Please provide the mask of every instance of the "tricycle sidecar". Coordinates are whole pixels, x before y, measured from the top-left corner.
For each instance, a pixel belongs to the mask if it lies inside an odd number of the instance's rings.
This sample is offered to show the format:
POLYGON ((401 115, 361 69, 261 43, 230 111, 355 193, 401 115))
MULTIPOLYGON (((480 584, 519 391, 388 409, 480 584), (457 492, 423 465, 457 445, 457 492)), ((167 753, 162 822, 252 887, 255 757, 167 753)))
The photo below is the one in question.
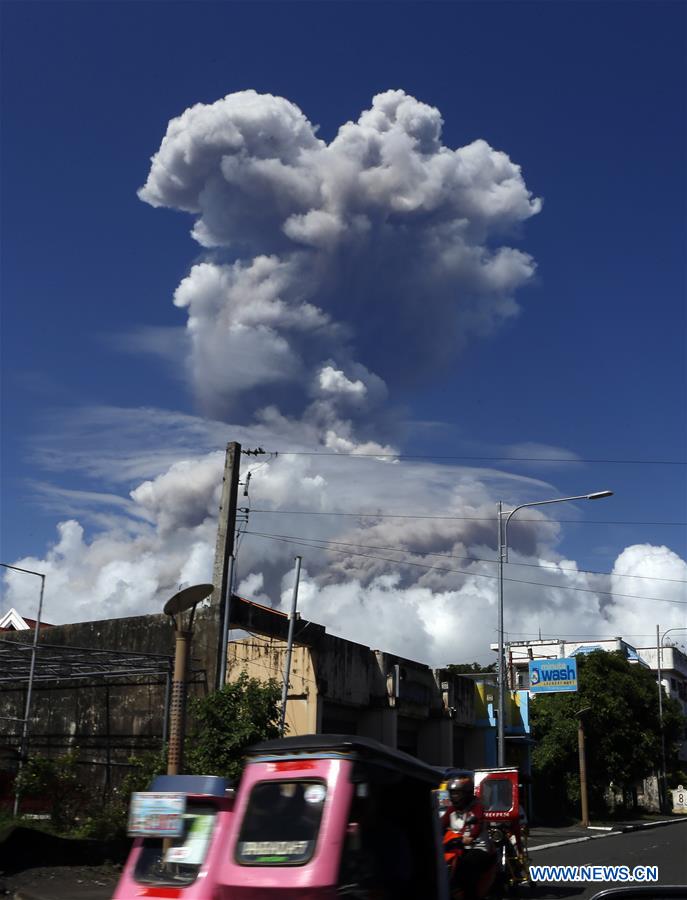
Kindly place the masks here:
POLYGON ((133 795, 128 829, 135 839, 112 900, 137 900, 141 898, 178 898, 182 900, 212 900, 216 897, 213 875, 218 869, 232 823, 234 795, 227 779, 212 776, 166 775, 154 779, 147 792, 133 795))
POLYGON ((343 735, 307 735, 265 742, 250 749, 237 795, 234 827, 225 848, 217 877, 217 900, 332 900, 339 897, 399 900, 448 900, 447 883, 433 793, 441 778, 437 770, 412 757, 367 738, 343 735))
POLYGON ((489 822, 492 838, 499 852, 501 867, 501 879, 506 889, 515 890, 521 885, 532 886, 529 868, 529 857, 527 843, 528 829, 520 792, 520 777, 518 769, 513 767, 475 770, 475 790, 481 801, 485 811, 485 817, 489 822))

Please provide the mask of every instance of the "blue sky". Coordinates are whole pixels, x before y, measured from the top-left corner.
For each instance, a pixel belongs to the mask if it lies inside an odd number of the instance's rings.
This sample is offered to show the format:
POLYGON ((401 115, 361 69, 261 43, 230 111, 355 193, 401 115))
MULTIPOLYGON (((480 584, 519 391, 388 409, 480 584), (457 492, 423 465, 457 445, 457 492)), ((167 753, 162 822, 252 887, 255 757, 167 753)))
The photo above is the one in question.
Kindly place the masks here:
MULTIPOLYGON (((4 3, 2 116, 3 476, 2 561, 47 565, 60 520, 79 520, 87 546, 98 535, 115 535, 121 553, 106 558, 118 570, 127 568, 143 535, 116 518, 142 480, 153 481, 190 451, 206 455, 240 434, 231 424, 250 426, 245 404, 226 411, 200 401, 183 356, 187 312, 171 304, 174 291, 196 262, 236 260, 235 249, 206 251, 190 237, 193 215, 153 207, 137 198, 170 120, 192 106, 250 89, 284 98, 299 107, 327 144, 381 92, 396 88, 441 112, 443 145, 454 150, 480 138, 521 167, 526 188, 544 207, 502 236, 495 230, 487 246, 504 244, 532 257, 537 270, 512 292, 520 313, 455 341, 457 351, 423 370, 403 343, 390 347, 392 320, 402 319, 392 296, 374 309, 335 296, 330 307, 352 332, 355 361, 383 377, 392 423, 380 406, 360 427, 360 436, 407 454, 486 458, 468 473, 468 460, 451 460, 458 479, 486 478, 488 499, 516 502, 609 488, 617 495, 601 504, 557 508, 561 518, 582 520, 564 527, 546 547, 587 570, 610 572, 625 548, 651 544, 686 559, 685 248, 686 233, 685 5, 659 2, 287 3, 4 3), (598 463, 488 461, 490 457, 549 457, 563 454, 598 463), (147 459, 125 477, 116 466, 138 455, 147 459), (178 448, 155 467, 173 431, 178 448), (82 455, 103 456, 100 468, 86 463, 82 455), (199 443, 194 429, 211 420, 199 443)), ((171 562, 166 580, 158 574, 116 608, 123 614, 153 607, 178 574, 171 562)), ((270 595, 289 566, 291 547, 278 564, 249 554, 250 572, 270 595)), ((54 618, 70 619, 70 570, 63 555, 54 582, 54 618)), ((648 602, 636 612, 647 632, 681 607, 648 602)), ((338 510, 382 509, 373 487, 364 495, 332 500, 338 510)), ((429 319, 419 353, 453 340, 441 321, 429 319)), ((319 587, 335 582, 322 552, 310 566, 319 587)), ((661 597, 657 583, 636 577, 630 593, 661 597)), ((293 431, 281 429, 269 450, 293 449, 293 431)), ((450 461, 435 459, 429 478, 441 481, 450 461)), ((281 386, 272 386, 281 411, 290 411, 281 386)), ((403 489, 390 511, 409 512, 403 489)), ((14 605, 26 595, 16 585, 4 605, 14 605)), ((336 479, 314 467, 303 477, 336 479)), ((301 448, 323 450, 324 444, 303 440, 301 448)), ((265 489, 262 506, 280 505, 265 489)))

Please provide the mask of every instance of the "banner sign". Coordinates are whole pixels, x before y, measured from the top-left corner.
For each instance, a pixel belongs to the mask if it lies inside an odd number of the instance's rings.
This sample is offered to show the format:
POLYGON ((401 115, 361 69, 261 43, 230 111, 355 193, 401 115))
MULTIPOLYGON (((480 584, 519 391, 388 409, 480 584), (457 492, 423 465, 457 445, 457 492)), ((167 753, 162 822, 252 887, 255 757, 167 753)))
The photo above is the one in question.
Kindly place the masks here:
POLYGON ((184 829, 184 815, 186 807, 186 795, 182 793, 155 792, 134 792, 131 797, 131 801, 127 833, 131 836, 173 837, 182 836, 184 829))
POLYGON ((529 671, 530 693, 566 692, 578 690, 577 677, 577 661, 573 658, 561 658, 550 660, 529 660, 529 671))

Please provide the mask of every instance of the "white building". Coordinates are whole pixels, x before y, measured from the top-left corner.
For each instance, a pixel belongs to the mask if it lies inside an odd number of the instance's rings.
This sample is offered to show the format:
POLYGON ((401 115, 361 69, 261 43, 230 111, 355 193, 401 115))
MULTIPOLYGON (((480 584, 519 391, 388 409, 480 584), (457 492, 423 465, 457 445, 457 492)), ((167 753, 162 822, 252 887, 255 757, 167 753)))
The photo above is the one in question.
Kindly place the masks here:
MULTIPOLYGON (((568 658, 600 649, 608 652, 619 651, 632 663, 646 667, 658 674, 658 654, 656 646, 636 648, 619 637, 589 641, 567 641, 560 639, 546 639, 510 642, 505 645, 509 685, 516 689, 529 689, 529 661, 533 659, 545 659, 568 658)), ((666 696, 670 696, 680 704, 683 714, 687 717, 687 655, 676 646, 664 646, 661 650, 661 682, 666 696)), ((687 762, 687 738, 681 746, 678 756, 682 762, 687 762)), ((498 650, 498 644, 491 644, 491 650, 498 650)))
MULTIPOLYGON (((661 684, 665 694, 678 702, 683 713, 687 718, 687 654, 675 646, 663 646, 660 652, 661 684)), ((639 651, 652 670, 658 673, 658 655, 657 646, 639 648, 639 651)), ((680 748, 679 755, 680 761, 687 762, 687 738, 680 748)))
MULTIPOLYGON (((632 663, 650 667, 649 663, 638 649, 629 644, 620 637, 615 637, 590 641, 567 641, 560 639, 542 639, 527 641, 508 642, 505 646, 508 682, 513 689, 529 689, 529 661, 533 659, 546 659, 567 658, 600 650, 608 652, 619 651, 632 663)), ((498 651, 498 644, 490 644, 491 650, 498 651)))

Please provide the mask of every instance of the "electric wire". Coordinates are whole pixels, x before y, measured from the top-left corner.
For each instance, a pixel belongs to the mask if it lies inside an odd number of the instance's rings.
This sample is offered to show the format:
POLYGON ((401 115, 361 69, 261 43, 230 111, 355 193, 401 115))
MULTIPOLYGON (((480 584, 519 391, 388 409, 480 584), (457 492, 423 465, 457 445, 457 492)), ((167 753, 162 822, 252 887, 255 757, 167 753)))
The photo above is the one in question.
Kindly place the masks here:
MULTIPOLYGON (((496 523, 496 517, 410 514, 405 513, 358 512, 307 510, 260 509, 254 508, 250 512, 266 514, 309 515, 383 519, 381 518, 424 520, 473 521, 496 523)), ((667 522, 653 522, 609 520, 591 520, 536 518, 523 517, 514 518, 512 523, 527 522, 532 522, 545 525, 558 524, 599 525, 656 526, 687 526, 687 521, 667 522)))
MULTIPOLYGON (((328 539, 313 538, 300 535, 288 535, 260 532, 260 534, 277 538, 292 538, 324 544, 331 544, 361 549, 400 553, 426 557, 436 557, 444 559, 453 559, 474 562, 481 562, 497 564, 499 560, 472 556, 463 556, 446 553, 421 552, 397 547, 387 547, 328 539)), ((655 580, 681 584, 687 584, 684 579, 663 578, 658 576, 639 575, 628 573, 606 572, 567 567, 560 567, 556 565, 510 562, 509 565, 514 565, 531 568, 600 576, 613 577, 638 578, 649 580, 655 580)))
MULTIPOLYGON (((246 531, 247 535, 306 547, 317 550, 361 557, 405 566, 414 567, 450 574, 458 574, 473 577, 486 578, 496 580, 499 576, 475 572, 445 568, 437 566, 383 557, 330 547, 319 546, 302 540, 277 537, 267 534, 251 531, 246 531)), ((525 585, 580 592, 653 602, 665 602, 683 605, 687 605, 687 601, 673 600, 666 598, 647 597, 566 585, 558 585, 504 577, 504 581, 525 585)))

